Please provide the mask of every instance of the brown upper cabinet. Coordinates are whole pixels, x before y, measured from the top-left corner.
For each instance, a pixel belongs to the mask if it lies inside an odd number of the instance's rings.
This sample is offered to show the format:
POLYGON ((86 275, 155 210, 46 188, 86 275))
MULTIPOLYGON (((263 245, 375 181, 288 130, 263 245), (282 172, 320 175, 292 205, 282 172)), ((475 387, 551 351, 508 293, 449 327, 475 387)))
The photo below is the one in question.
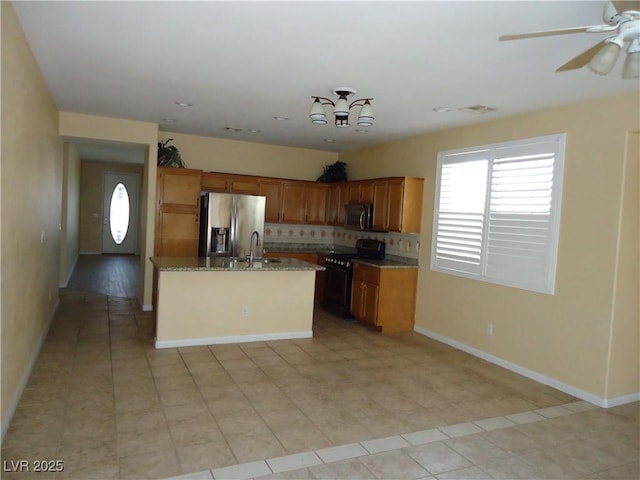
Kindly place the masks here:
POLYGON ((408 177, 401 177, 388 180, 387 226, 386 230, 395 232, 412 233, 420 233, 421 229, 423 190, 423 185, 424 181, 422 178, 408 177))
POLYGON ((282 197, 282 210, 281 218, 283 223, 291 223, 300 224, 305 223, 305 184, 302 182, 292 181, 283 182, 282 197))
POLYGON ((259 182, 259 195, 266 196, 265 217, 265 222, 270 223, 277 223, 281 221, 282 207, 282 200, 283 182, 276 179, 268 179, 262 178, 259 182))
POLYGON ((272 223, 318 224, 344 225, 344 205, 351 203, 362 203, 373 204, 373 230, 409 233, 419 233, 421 224, 423 179, 411 177, 395 177, 343 182, 328 184, 305 181, 210 172, 202 174, 202 190, 261 195, 266 197, 265 222, 272 223))
POLYGON ((343 223, 344 211, 344 206, 347 202, 348 194, 348 184, 344 182, 334 183, 328 185, 327 192, 327 206, 326 219, 328 224, 333 225, 339 225, 343 223))
POLYGON ((345 203, 353 203, 372 204, 374 197, 374 190, 373 181, 369 180, 360 181, 348 182, 348 201, 345 203))
POLYGON ((259 177, 211 172, 202 174, 202 190, 213 192, 224 192, 255 195, 258 195, 260 190, 259 177))
POLYGON ((230 191, 233 193, 255 195, 259 195, 260 187, 259 182, 259 178, 255 177, 245 176, 234 176, 231 180, 230 191))
POLYGON ((327 184, 299 181, 285 181, 282 185, 282 211, 281 218, 283 223, 318 224, 326 224, 327 184))
POLYGON ((310 224, 326 224, 326 210, 328 185, 320 183, 309 183, 305 185, 305 223, 310 224))

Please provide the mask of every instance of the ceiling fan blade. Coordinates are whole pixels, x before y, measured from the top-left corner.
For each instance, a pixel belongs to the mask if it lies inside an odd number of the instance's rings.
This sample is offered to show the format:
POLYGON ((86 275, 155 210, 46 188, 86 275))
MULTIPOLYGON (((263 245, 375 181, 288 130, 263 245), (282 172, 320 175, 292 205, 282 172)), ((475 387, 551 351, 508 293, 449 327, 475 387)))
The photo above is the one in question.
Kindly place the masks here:
POLYGON ((567 28, 544 31, 533 32, 517 34, 508 34, 499 36, 499 41, 504 41, 528 38, 542 37, 547 36, 561 35, 585 32, 589 31, 591 29, 600 29, 604 26, 600 25, 593 26, 573 27, 567 28))
POLYGON ((560 72, 577 69, 581 68, 587 65, 593 57, 603 46, 602 40, 587 50, 578 55, 557 69, 556 72, 560 72))
POLYGON ((623 12, 632 10, 635 11, 640 11, 640 1, 630 0, 619 0, 617 1, 612 1, 616 9, 619 13, 623 13, 623 12))

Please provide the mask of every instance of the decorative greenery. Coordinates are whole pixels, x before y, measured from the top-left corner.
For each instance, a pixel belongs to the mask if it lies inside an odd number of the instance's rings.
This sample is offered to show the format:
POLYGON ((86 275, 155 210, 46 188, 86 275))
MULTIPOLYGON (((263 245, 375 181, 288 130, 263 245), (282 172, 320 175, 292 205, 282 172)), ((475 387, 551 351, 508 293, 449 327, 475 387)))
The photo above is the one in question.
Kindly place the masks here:
POLYGON ((167 145, 174 139, 169 139, 164 142, 158 142, 158 154, 157 165, 161 167, 183 168, 187 167, 181 157, 179 150, 173 145, 167 145))
POLYGON ((318 182, 329 183, 338 182, 347 180, 346 163, 344 162, 338 161, 333 164, 327 165, 323 167, 323 174, 318 177, 316 181, 318 182))

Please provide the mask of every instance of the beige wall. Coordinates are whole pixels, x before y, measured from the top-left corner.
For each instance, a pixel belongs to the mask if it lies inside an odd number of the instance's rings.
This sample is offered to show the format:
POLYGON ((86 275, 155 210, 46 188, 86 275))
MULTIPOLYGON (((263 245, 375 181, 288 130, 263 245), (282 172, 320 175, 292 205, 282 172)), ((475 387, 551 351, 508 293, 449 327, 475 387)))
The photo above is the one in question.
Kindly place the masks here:
MULTIPOLYGON (((80 218, 79 241, 81 253, 102 253, 103 190, 104 174, 109 172, 114 173, 138 173, 142 179, 144 166, 110 162, 82 161, 82 168, 80 194, 80 218)), ((140 219, 138 228, 140 232, 140 219)))
MULTIPOLYGON (((539 374, 597 398, 608 398, 606 378, 610 369, 609 361, 612 318, 627 318, 635 320, 616 322, 616 339, 637 335, 637 331, 638 313, 631 301, 614 303, 615 279, 620 237, 619 224, 627 131, 639 131, 638 94, 634 93, 575 104, 481 124, 434 133, 340 155, 340 159, 349 163, 354 178, 404 174, 425 177, 416 326, 539 374), (434 200, 434 180, 437 156, 439 151, 557 133, 567 132, 567 141, 556 287, 556 295, 546 295, 471 280, 435 272, 429 269, 434 200), (493 324, 494 334, 490 337, 485 334, 488 323, 493 324)), ((634 372, 616 375, 615 396, 638 393, 638 382, 629 380, 634 372)), ((638 202, 637 185, 630 201, 638 202)), ((617 362, 620 369, 637 368, 617 362)))
POLYGON ((289 178, 304 180, 314 180, 323 173, 322 167, 338 160, 338 154, 331 152, 278 146, 245 142, 224 139, 167 132, 159 132, 160 142, 173 138, 172 144, 178 148, 187 167, 209 171, 289 178))
POLYGON ((142 179, 142 191, 140 205, 141 211, 140 226, 141 262, 142 280, 140 284, 139 299, 145 308, 151 308, 153 268, 149 260, 153 253, 155 217, 156 165, 158 128, 157 124, 143 122, 67 112, 59 112, 59 131, 60 135, 69 139, 93 139, 139 145, 143 145, 147 147, 142 179))
POLYGON ((1 157, 2 161, 1 196, 1 237, 2 253, 1 276, 1 377, 2 429, 3 435, 24 386, 58 301, 60 239, 62 171, 62 143, 58 136, 58 115, 57 108, 43 80, 10 2, 0 2, 1 28, 1 157))
POLYGON ((60 234, 60 270, 59 283, 60 287, 66 287, 79 253, 79 226, 80 204, 80 181, 81 163, 77 150, 73 144, 67 142, 64 144, 63 161, 62 206, 61 217, 62 228, 60 234))
POLYGON ((615 282, 613 291, 614 301, 611 324, 610 351, 610 360, 607 381, 607 397, 621 396, 629 393, 629 387, 635 385, 635 392, 640 391, 640 256, 640 197, 639 193, 640 177, 640 133, 629 133, 624 167, 623 188, 620 195, 622 206, 620 211, 619 232, 618 239, 619 243, 615 282))

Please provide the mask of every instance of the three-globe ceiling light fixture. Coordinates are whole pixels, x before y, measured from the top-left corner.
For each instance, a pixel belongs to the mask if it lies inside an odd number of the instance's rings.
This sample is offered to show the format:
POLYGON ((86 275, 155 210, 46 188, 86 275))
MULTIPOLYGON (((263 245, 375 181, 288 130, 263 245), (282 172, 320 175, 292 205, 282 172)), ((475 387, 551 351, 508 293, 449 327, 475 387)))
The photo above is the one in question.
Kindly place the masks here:
POLYGON ((326 115, 324 105, 329 105, 333 106, 333 112, 335 119, 335 126, 341 128, 349 127, 349 112, 352 107, 357 106, 361 107, 358 117, 358 126, 363 127, 369 127, 373 125, 374 116, 372 107, 370 103, 373 98, 364 98, 355 100, 349 104, 347 98, 355 94, 357 90, 347 87, 338 87, 332 91, 339 99, 335 102, 328 98, 319 96, 311 96, 314 100, 312 104, 309 116, 313 124, 322 125, 327 123, 326 115))

